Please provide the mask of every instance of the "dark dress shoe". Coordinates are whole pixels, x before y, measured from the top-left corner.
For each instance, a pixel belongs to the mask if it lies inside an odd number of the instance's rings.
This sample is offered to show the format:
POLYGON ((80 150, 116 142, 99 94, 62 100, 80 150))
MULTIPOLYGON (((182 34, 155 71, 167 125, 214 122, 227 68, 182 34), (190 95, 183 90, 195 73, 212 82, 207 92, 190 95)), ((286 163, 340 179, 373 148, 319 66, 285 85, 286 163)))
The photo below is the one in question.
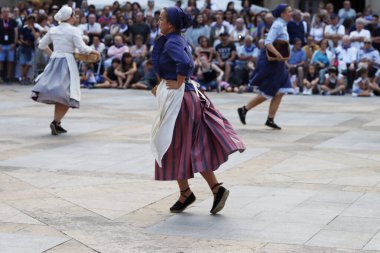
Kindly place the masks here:
POLYGON ((276 124, 273 120, 269 119, 268 118, 265 124, 267 126, 277 130, 281 130, 281 127, 276 124))
POLYGON ((214 194, 214 200, 212 208, 210 211, 211 214, 215 214, 222 210, 224 208, 225 204, 226 201, 229 195, 229 190, 228 190, 222 186, 219 185, 222 183, 215 185, 213 188, 217 187, 215 186, 220 186, 217 192, 217 193, 214 194))
POLYGON ((57 126, 55 122, 56 121, 54 121, 50 123, 51 134, 54 135, 58 135, 57 126))
POLYGON ((61 125, 57 125, 56 128, 56 129, 58 133, 58 134, 67 133, 67 129, 66 131, 61 125))
POLYGON ((247 109, 246 111, 245 106, 241 107, 240 107, 237 109, 239 117, 240 120, 243 125, 246 125, 246 119, 247 109))

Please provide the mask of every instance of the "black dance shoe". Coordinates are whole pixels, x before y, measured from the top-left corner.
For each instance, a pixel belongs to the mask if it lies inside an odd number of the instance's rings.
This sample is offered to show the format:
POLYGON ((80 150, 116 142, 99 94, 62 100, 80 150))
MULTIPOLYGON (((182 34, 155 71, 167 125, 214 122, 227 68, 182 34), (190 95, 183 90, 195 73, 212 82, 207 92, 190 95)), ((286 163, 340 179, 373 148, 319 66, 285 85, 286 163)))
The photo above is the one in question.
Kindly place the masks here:
POLYGON ((214 193, 214 200, 212 208, 210 211, 211 214, 215 214, 222 210, 224 208, 225 204, 226 201, 229 195, 229 190, 225 189, 224 187, 220 186, 223 183, 218 183, 212 187, 212 191, 215 187, 219 186, 218 192, 214 193))
POLYGON ((246 120, 247 108, 246 110, 245 106, 241 107, 240 107, 237 109, 240 120, 243 125, 246 125, 246 120))
POLYGON ((53 135, 57 135, 59 134, 57 130, 57 126, 58 127, 55 121, 54 121, 50 123, 51 134, 53 135))
POLYGON ((267 126, 277 130, 281 130, 281 127, 276 124, 273 119, 269 118, 268 118, 265 124, 267 126))
POLYGON ((185 199, 185 201, 183 203, 178 200, 170 209, 170 212, 175 213, 180 213, 183 211, 196 200, 196 199, 195 195, 191 192, 192 193, 188 196, 184 195, 184 193, 191 189, 188 188, 182 191, 181 190, 181 194, 185 199))
POLYGON ((66 131, 59 123, 58 125, 57 123, 56 128, 58 134, 67 133, 67 129, 66 131))

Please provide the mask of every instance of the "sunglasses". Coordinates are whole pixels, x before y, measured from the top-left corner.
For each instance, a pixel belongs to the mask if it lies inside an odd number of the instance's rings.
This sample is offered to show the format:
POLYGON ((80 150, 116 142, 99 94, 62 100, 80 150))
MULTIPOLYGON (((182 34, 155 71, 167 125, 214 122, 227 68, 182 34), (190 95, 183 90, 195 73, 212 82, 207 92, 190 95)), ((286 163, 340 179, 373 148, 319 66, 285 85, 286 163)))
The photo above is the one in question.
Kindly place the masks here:
POLYGON ((371 44, 371 42, 364 42, 364 44, 371 44))

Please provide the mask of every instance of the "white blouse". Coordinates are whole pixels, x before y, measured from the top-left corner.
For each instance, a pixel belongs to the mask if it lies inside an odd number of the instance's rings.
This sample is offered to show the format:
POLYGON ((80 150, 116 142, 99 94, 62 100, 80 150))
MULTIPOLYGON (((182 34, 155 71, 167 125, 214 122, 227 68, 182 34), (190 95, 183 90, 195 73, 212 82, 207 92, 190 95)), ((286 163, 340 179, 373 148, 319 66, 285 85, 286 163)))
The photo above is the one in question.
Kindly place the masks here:
POLYGON ((41 39, 39 43, 38 48, 43 50, 47 48, 49 44, 53 43, 54 48, 54 52, 61 53, 74 53, 76 47, 79 52, 87 54, 93 50, 85 44, 82 38, 81 33, 79 29, 67 23, 62 23, 58 26, 54 27, 50 29, 45 36, 41 39))

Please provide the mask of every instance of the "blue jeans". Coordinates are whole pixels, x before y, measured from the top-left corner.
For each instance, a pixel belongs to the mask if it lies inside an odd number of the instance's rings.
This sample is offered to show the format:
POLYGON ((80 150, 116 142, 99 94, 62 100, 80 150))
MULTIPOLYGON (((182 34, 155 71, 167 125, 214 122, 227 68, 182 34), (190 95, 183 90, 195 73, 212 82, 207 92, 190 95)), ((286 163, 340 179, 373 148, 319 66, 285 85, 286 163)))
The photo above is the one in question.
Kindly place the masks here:
POLYGON ((1 45, 0 56, 0 61, 3 62, 6 60, 6 61, 10 62, 14 62, 15 58, 15 50, 11 48, 13 47, 10 45, 1 45))

